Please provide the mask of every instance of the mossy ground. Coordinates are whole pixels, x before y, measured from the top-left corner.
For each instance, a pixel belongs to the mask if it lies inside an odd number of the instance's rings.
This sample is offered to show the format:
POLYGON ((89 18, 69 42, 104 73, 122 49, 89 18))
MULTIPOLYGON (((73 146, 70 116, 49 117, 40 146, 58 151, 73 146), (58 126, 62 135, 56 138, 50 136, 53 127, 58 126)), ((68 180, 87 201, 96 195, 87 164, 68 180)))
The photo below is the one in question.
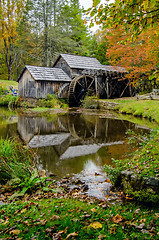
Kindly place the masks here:
POLYGON ((112 102, 121 103, 114 109, 122 113, 129 114, 134 115, 132 116, 137 116, 146 118, 150 120, 154 120, 159 123, 159 101, 155 100, 141 100, 137 101, 136 98, 129 98, 125 99, 117 99, 111 100, 109 99, 105 100, 101 100, 104 101, 108 101, 112 102))
POLYGON ((131 142, 138 144, 138 150, 134 154, 134 156, 128 159, 116 160, 114 158, 114 167, 105 165, 105 170, 112 179, 116 185, 121 186, 124 192, 132 197, 138 201, 143 202, 147 202, 152 204, 158 204, 159 198, 158 191, 158 187, 151 186, 151 184, 145 185, 145 179, 149 179, 153 178, 157 180, 159 177, 159 134, 158 130, 150 132, 150 135, 139 136, 133 133, 129 137, 131 142), (135 178, 135 180, 130 177, 122 177, 121 172, 126 170, 132 174, 135 178))
POLYGON ((135 206, 131 204, 125 205, 112 205, 104 209, 100 204, 90 204, 72 199, 59 199, 56 198, 52 199, 47 199, 24 201, 17 202, 0 207, 1 218, 0 221, 0 229, 1 239, 79 239, 109 239, 113 240, 120 239, 158 239, 159 229, 159 214, 155 208, 154 209, 144 208, 140 209, 140 206, 135 206))

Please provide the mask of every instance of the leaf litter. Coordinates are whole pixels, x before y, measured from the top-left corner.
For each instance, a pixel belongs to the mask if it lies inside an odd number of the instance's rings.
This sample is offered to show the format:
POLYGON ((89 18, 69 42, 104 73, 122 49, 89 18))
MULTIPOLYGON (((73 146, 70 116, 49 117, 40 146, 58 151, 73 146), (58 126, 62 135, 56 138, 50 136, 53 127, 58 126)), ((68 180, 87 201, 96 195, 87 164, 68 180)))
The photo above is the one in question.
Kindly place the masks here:
MULTIPOLYGON (((1 239, 22 239, 26 235, 30 240, 30 232, 32 228, 38 232, 34 233, 34 239, 47 239, 52 239, 56 240, 63 239, 84 239, 87 235, 86 239, 107 239, 104 236, 117 236, 114 238, 119 239, 120 233, 123 239, 127 236, 128 240, 130 235, 132 234, 131 240, 137 236, 141 239, 158 239, 159 233, 159 213, 148 210, 144 213, 139 206, 127 208, 121 205, 123 199, 126 200, 122 192, 116 192, 110 191, 110 196, 112 195, 118 196, 117 204, 111 204, 109 200, 109 196, 104 199, 98 199, 92 196, 88 196, 87 191, 88 189, 83 190, 83 184, 86 184, 82 180, 73 178, 65 177, 60 182, 49 179, 46 180, 48 190, 36 189, 31 192, 10 200, 10 198, 15 192, 14 187, 8 186, 2 186, 0 190, 0 201, 4 203, 0 207, 0 235, 5 236, 1 239), (75 183, 77 187, 72 188, 68 186, 75 183), (80 204, 75 208, 76 202, 80 201, 80 204), (56 201, 53 211, 52 209, 52 205, 56 201), (150 216, 151 214, 154 218, 154 222, 150 216), (42 206, 45 202, 46 206, 42 206), (135 232, 136 236, 133 238, 135 232)), ((97 178, 100 175, 96 175, 97 178)))

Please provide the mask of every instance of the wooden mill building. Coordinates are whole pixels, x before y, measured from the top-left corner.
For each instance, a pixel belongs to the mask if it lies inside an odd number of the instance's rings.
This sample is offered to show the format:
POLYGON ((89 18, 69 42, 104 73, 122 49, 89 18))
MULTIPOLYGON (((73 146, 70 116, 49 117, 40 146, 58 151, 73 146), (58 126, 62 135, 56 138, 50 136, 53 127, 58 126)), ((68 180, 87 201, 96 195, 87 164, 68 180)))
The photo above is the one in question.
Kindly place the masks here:
POLYGON ((46 98, 47 94, 58 94, 59 97, 68 97, 70 105, 74 106, 78 106, 86 94, 92 94, 96 95, 101 98, 113 98, 127 96, 131 96, 131 88, 128 81, 125 76, 126 72, 124 68, 116 66, 111 66, 103 65, 95 58, 75 55, 67 54, 60 54, 54 64, 52 68, 41 67, 31 66, 25 66, 21 74, 18 79, 18 95, 23 97, 36 98, 46 98))
POLYGON ((18 95, 22 97, 31 98, 46 98, 48 94, 50 94, 57 93, 62 86, 67 83, 67 84, 71 82, 70 78, 62 69, 58 68, 50 68, 44 67, 30 66, 26 65, 23 70, 17 81, 18 81, 18 95))

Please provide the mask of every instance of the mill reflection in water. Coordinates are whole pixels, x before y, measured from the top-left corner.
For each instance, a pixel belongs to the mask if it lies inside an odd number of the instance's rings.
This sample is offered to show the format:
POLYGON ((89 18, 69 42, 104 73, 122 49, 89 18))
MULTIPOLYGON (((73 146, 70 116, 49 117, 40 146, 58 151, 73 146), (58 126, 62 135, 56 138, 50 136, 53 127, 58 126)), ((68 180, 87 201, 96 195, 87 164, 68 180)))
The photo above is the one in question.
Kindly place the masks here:
POLYGON ((129 146, 125 137, 126 130, 131 129, 137 132, 139 129, 135 124, 117 119, 107 118, 104 116, 74 113, 60 115, 62 114, 57 114, 50 118, 44 117, 38 117, 18 116, 18 131, 22 138, 29 146, 37 151, 37 164, 39 169, 44 169, 48 172, 52 172, 61 177, 67 175, 65 174, 80 173, 85 167, 83 166, 88 166, 87 162, 91 162, 97 166, 101 167, 105 164, 111 164, 111 158, 122 158, 125 153, 133 151, 132 147, 129 146))

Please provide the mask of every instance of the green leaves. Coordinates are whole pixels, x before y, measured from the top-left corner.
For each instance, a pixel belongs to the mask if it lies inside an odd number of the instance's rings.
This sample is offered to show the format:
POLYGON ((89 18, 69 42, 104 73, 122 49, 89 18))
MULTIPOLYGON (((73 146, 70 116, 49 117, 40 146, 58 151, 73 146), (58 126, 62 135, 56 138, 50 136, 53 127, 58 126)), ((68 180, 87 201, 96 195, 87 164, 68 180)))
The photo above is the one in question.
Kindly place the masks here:
POLYGON ((116 24, 120 24, 126 27, 127 28, 128 26, 130 31, 131 29, 132 34, 134 34, 139 35, 142 30, 147 28, 151 25, 155 24, 157 22, 159 11, 159 6, 157 1, 155 0, 147 0, 135 1, 137 0, 124 1, 116 0, 115 2, 111 3, 106 3, 104 7, 104 12, 99 3, 102 2, 98 0, 94 0, 93 3, 93 10, 91 10, 91 16, 95 18, 103 24, 103 26, 108 27, 109 25, 112 27, 116 24), (97 11, 96 15, 92 14, 95 13, 94 8, 98 10, 97 11))
POLYGON ((93 6, 96 7, 101 1, 102 0, 93 0, 93 6))

